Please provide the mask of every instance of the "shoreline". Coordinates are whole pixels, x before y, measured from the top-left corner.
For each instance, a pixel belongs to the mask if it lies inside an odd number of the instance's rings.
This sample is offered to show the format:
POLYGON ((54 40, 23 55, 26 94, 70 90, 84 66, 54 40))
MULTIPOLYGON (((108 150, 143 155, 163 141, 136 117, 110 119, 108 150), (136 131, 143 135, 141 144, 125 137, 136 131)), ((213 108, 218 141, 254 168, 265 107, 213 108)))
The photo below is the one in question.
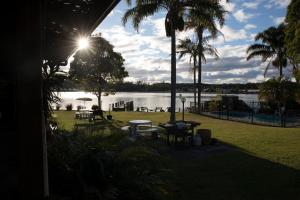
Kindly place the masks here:
MULTIPOLYGON (((117 91, 114 93, 169 93, 172 91, 117 91)), ((231 93, 220 93, 220 95, 232 95, 237 94, 235 95, 244 94, 258 94, 258 90, 257 92, 247 92, 231 93)), ((63 90, 65 91, 53 91, 56 92, 80 92, 93 93, 91 92, 80 90, 71 90, 73 91, 67 90, 63 90)), ((195 93, 192 91, 178 91, 175 93, 195 93)), ((218 94, 215 92, 203 92, 205 91, 201 92, 203 94, 218 94)))

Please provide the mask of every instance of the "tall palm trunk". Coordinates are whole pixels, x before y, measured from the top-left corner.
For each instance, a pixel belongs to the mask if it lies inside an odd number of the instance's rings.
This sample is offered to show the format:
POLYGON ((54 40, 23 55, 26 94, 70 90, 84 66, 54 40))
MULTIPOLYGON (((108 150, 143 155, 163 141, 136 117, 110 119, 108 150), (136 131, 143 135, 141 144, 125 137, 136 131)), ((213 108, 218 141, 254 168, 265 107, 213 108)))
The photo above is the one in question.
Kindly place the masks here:
POLYGON ((98 92, 97 96, 98 102, 98 106, 100 110, 102 110, 102 106, 101 99, 102 90, 103 89, 99 88, 97 94, 98 92))
MULTIPOLYGON (((279 69, 280 77, 284 76, 283 75, 283 63, 282 59, 280 59, 279 60, 279 69)), ((281 51, 279 51, 278 55, 279 53, 280 57, 282 58, 283 56, 281 51)))
POLYGON ((197 96, 196 92, 197 94, 196 81, 196 55, 193 56, 193 61, 194 65, 193 68, 194 72, 193 70, 194 75, 193 79, 194 77, 194 86, 193 84, 194 88, 194 106, 196 109, 196 100, 197 96))
POLYGON ((280 77, 284 76, 283 75, 283 66, 281 62, 279 64, 279 69, 280 77))
POLYGON ((200 26, 197 30, 198 40, 198 59, 198 77, 198 107, 198 113, 202 112, 201 111, 201 100, 202 84, 202 78, 201 80, 202 72, 202 63, 201 58, 203 49, 202 48, 203 32, 203 28, 201 27, 200 26))
POLYGON ((170 122, 174 123, 176 120, 175 110, 176 108, 176 35, 174 26, 172 20, 171 22, 171 107, 170 122))

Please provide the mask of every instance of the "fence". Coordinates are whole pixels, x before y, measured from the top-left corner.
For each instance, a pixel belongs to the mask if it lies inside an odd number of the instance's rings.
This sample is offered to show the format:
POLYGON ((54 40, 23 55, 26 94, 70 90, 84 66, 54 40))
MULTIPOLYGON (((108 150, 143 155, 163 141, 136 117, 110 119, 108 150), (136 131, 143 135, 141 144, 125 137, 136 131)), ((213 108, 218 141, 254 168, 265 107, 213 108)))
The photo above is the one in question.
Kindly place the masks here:
MULTIPOLYGON (((245 122, 253 124, 257 124, 273 126, 288 127, 300 127, 300 104, 288 104, 284 109, 283 107, 279 108, 273 104, 262 102, 246 102, 238 99, 233 101, 207 101, 201 103, 201 114, 209 116, 216 118, 237 121, 245 122)), ((191 111, 197 111, 197 106, 191 103, 191 111)))

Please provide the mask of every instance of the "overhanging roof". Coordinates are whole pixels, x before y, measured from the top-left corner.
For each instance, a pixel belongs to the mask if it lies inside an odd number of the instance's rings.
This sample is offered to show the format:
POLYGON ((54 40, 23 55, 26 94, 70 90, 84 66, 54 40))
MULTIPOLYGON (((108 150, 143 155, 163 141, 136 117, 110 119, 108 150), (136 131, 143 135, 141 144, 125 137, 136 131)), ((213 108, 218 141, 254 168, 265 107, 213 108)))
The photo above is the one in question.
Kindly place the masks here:
POLYGON ((45 6, 44 18, 46 22, 44 28, 44 54, 43 58, 47 60, 51 60, 57 62, 65 62, 75 49, 77 44, 76 40, 81 36, 89 36, 110 12, 121 0, 48 0, 45 6))

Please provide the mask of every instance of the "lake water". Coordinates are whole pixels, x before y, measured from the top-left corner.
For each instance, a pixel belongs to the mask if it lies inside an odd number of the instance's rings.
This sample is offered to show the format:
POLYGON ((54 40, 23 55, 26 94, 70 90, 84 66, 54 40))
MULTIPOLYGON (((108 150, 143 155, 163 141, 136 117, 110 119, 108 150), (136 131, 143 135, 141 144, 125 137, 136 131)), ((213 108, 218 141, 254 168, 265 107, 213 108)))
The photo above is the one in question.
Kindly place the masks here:
MULTIPOLYGON (((150 109, 155 109, 155 107, 161 107, 165 109, 170 106, 170 93, 162 92, 164 93, 136 92, 118 92, 114 95, 104 96, 102 98, 102 106, 103 110, 109 110, 109 104, 116 103, 120 101, 124 101, 125 102, 130 101, 134 101, 134 109, 136 110, 137 107, 147 107, 150 109)), ((91 93, 81 92, 62 92, 58 93, 62 100, 61 104, 62 108, 60 109, 65 109, 65 104, 73 104, 73 110, 79 105, 84 106, 88 109, 91 109, 91 106, 97 104, 97 100, 96 96, 91 93), (92 101, 88 101, 84 102, 76 99, 82 97, 88 97, 92 99, 92 101)), ((246 102, 257 101, 257 94, 233 94, 239 96, 239 99, 246 101, 246 102)), ((190 102, 193 102, 193 93, 180 93, 186 98, 185 107, 190 107, 190 102)), ((206 101, 214 98, 217 94, 207 93, 202 93, 202 101, 206 101)), ((179 97, 179 93, 177 93, 176 104, 176 110, 183 107, 179 97)))

